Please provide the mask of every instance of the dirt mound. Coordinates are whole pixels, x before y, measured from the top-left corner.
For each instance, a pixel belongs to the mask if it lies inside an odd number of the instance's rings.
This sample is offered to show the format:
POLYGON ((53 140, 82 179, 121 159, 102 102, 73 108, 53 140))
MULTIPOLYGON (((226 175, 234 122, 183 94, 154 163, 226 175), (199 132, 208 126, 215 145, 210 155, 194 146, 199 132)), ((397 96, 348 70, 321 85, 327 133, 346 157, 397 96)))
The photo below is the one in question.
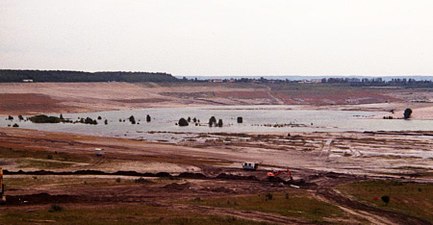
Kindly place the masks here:
POLYGON ((253 180, 257 181, 258 179, 257 177, 253 176, 243 176, 231 174, 222 173, 220 174, 215 178, 220 179, 237 180, 253 180))
POLYGON ((216 188, 211 188, 208 190, 212 192, 223 193, 229 193, 233 194, 237 192, 235 191, 232 189, 231 189, 224 187, 218 187, 216 188))
POLYGON ((187 183, 180 184, 176 183, 172 183, 164 186, 163 188, 170 191, 180 191, 188 189, 191 187, 191 184, 187 182, 187 183))
POLYGON ((205 179, 209 178, 205 175, 201 173, 194 173, 185 172, 181 173, 176 177, 181 178, 198 179, 205 179))

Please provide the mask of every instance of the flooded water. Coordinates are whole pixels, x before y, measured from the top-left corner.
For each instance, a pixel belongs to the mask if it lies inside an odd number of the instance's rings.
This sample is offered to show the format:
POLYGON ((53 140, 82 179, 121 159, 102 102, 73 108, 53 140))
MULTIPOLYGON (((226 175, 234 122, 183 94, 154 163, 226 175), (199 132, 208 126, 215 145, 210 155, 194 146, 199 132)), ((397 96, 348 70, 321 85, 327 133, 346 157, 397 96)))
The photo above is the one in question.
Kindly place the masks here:
POLYGON ((63 114, 64 117, 74 121, 80 118, 90 117, 95 120, 99 115, 103 119, 98 121, 97 125, 63 123, 55 124, 36 124, 29 121, 19 121, 15 115, 15 121, 8 121, 4 118, 0 120, 0 126, 4 127, 16 123, 22 128, 62 132, 118 137, 135 138, 148 140, 175 141, 192 134, 224 132, 230 133, 279 132, 303 132, 326 131, 330 132, 339 131, 370 131, 433 130, 433 120, 395 120, 374 119, 387 113, 381 112, 314 110, 298 110, 290 106, 230 106, 216 107, 157 108, 99 112, 91 113, 85 113, 63 114), (186 118, 197 118, 201 122, 196 124, 192 122, 187 127, 180 127, 176 124, 181 117, 186 118), (209 127, 208 122, 211 115, 223 120, 223 127, 209 127), (127 118, 134 116, 138 124, 131 124, 127 118), (237 117, 243 117, 243 123, 237 123, 237 117), (151 115, 151 122, 146 122, 146 115, 151 115), (104 124, 104 119, 108 119, 108 125, 104 124))

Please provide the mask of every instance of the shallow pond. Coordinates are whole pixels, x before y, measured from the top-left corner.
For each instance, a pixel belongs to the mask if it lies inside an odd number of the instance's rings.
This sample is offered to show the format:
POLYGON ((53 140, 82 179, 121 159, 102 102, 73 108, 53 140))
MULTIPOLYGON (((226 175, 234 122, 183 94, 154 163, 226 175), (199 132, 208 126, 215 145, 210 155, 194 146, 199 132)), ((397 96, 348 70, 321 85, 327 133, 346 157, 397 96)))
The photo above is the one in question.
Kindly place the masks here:
POLYGON ((278 132, 302 132, 325 131, 329 132, 344 131, 370 131, 433 130, 433 120, 393 120, 375 119, 379 116, 388 115, 382 112, 315 110, 299 110, 294 106, 219 106, 217 107, 195 107, 173 108, 156 108, 84 113, 63 114, 64 118, 68 118, 74 121, 80 118, 90 117, 95 120, 99 115, 103 119, 98 121, 97 125, 63 123, 55 124, 38 124, 27 121, 18 121, 16 114, 13 121, 9 121, 4 118, 0 120, 0 126, 4 127, 16 123, 22 128, 73 133, 120 137, 135 138, 150 140, 175 141, 183 138, 191 133, 208 133, 225 132, 229 133, 278 132), (197 118, 201 122, 196 124, 192 122, 186 128, 175 125, 181 117, 186 118, 197 118), (223 127, 209 127, 208 122, 211 115, 223 120, 223 127), (134 116, 138 124, 131 124, 127 118, 134 116), (243 123, 237 123, 237 117, 243 117, 243 123), (151 116, 151 122, 146 122, 146 114, 151 116), (104 119, 108 119, 108 125, 104 124, 104 119))

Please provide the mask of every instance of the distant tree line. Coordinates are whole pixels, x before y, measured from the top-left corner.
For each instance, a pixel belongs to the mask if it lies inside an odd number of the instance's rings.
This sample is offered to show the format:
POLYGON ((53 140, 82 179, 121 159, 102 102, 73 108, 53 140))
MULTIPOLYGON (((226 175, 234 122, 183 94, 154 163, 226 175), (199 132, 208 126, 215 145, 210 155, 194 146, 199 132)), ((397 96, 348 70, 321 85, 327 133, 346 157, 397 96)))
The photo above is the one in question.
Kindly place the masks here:
POLYGON ((175 82, 179 80, 170 74, 157 72, 158 73, 146 72, 98 72, 90 73, 92 72, 72 71, 50 70, 0 70, 0 82, 108 82, 112 81, 119 82, 175 82))
POLYGON ((417 80, 410 78, 394 78, 389 80, 385 80, 382 78, 322 78, 321 83, 331 83, 349 84, 352 86, 393 86, 416 87, 433 87, 433 81, 427 80, 417 80))
POLYGON ((303 79, 299 80, 279 79, 274 79, 270 77, 248 78, 242 78, 206 79, 201 79, 193 78, 189 79, 184 77, 178 80, 183 82, 206 83, 254 83, 263 84, 270 83, 274 84, 303 83, 312 83, 335 84, 344 84, 352 86, 392 86, 415 87, 426 87, 428 88, 433 87, 433 81, 429 80, 419 80, 411 78, 394 78, 387 80, 379 77, 375 78, 364 78, 342 77, 335 77, 316 79, 303 79))

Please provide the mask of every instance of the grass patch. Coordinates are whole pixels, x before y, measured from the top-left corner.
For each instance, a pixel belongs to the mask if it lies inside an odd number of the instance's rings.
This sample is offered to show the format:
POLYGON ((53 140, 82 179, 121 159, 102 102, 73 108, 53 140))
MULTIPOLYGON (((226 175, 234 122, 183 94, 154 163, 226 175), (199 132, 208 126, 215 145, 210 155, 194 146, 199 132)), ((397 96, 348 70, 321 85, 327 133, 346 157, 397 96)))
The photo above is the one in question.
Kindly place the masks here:
POLYGON ((88 156, 81 156, 73 154, 62 152, 43 151, 39 150, 30 150, 10 148, 0 147, 0 158, 25 158, 46 159, 62 161, 85 162, 90 162, 92 157, 88 156))
POLYGON ((364 181, 339 186, 338 189, 344 193, 352 196, 365 203, 371 204, 377 207, 394 211, 426 219, 433 223, 433 184, 405 183, 394 181, 364 181), (383 196, 389 196, 389 202, 387 205, 382 199, 383 196))
POLYGON ((110 224, 116 225, 127 224, 157 224, 180 225, 199 225, 203 224, 210 225, 223 225, 227 224, 242 225, 264 225, 269 224, 245 220, 233 217, 208 215, 192 212, 170 210, 165 208, 140 205, 127 205, 105 206, 100 205, 91 207, 86 206, 77 208, 61 205, 62 210, 58 210, 53 213, 52 206, 47 206, 46 209, 39 209, 35 211, 16 210, 4 211, 0 211, 0 224, 5 224, 16 225, 43 222, 50 222, 53 224, 59 224, 63 225, 76 224, 101 225, 110 224))
POLYGON ((74 164, 72 163, 68 163, 60 161, 48 160, 44 160, 25 158, 27 159, 19 159, 16 161, 19 165, 19 168, 29 168, 48 169, 55 169, 66 168, 74 164))
POLYGON ((55 152, 35 150, 29 150, 10 148, 0 147, 0 158, 9 159, 15 159, 21 168, 26 168, 30 167, 32 168, 47 169, 51 169, 64 168, 70 166, 75 164, 73 163, 87 163, 91 161, 91 156, 86 156, 76 155, 63 152, 55 152))
POLYGON ((138 185, 133 181, 135 180, 123 179, 121 184, 118 183, 115 178, 110 177, 104 178, 87 177, 67 176, 41 176, 36 175, 32 176, 21 176, 17 177, 5 176, 4 178, 4 182, 6 185, 6 191, 10 190, 28 188, 39 187, 61 188, 78 187, 83 186, 91 188, 97 188, 114 186, 125 185, 138 185))
POLYGON ((292 191, 289 193, 263 193, 258 195, 254 195, 231 197, 227 197, 204 199, 194 199, 191 204, 197 204, 218 207, 231 208, 239 210, 248 210, 257 211, 280 214, 284 216, 304 219, 310 222, 317 223, 326 223, 326 218, 340 218, 345 216, 344 212, 332 205, 316 199, 302 191, 292 191))

